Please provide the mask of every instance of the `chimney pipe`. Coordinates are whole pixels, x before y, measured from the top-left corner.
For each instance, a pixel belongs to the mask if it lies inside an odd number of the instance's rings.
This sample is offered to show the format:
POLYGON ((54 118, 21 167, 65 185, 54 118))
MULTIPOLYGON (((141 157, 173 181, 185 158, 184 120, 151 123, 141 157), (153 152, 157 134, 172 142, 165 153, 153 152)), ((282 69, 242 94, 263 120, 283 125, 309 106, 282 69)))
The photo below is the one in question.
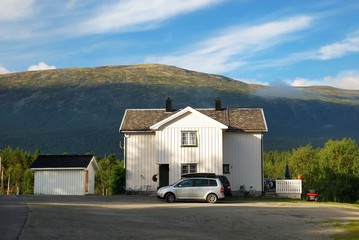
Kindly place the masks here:
POLYGON ((221 99, 217 97, 217 99, 215 101, 215 110, 217 111, 221 111, 222 110, 221 103, 221 99))
POLYGON ((172 100, 168 97, 166 101, 166 112, 172 112, 172 100))

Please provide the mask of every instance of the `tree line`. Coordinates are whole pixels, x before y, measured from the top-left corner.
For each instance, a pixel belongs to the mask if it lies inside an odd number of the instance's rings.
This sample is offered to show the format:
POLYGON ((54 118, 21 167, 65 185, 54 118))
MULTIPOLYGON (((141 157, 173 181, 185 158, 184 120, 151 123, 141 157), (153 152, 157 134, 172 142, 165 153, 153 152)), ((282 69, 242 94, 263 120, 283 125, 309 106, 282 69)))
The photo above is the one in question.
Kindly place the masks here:
MULTIPOLYGON (((303 197, 310 189, 314 189, 321 194, 322 200, 326 201, 347 202, 355 202, 359 200, 359 150, 357 145, 354 140, 345 138, 341 140, 329 140, 323 148, 313 148, 310 144, 305 146, 294 149, 285 152, 273 151, 264 152, 264 178, 284 178, 285 169, 287 163, 292 178, 302 177, 303 197)), ((28 169, 31 164, 41 153, 37 150, 34 154, 18 148, 14 150, 9 147, 0 151, 0 156, 2 160, 2 181, 3 185, 0 190, 0 194, 7 194, 7 190, 9 185, 9 194, 30 194, 34 192, 34 175, 33 171, 28 169)), ((96 171, 95 180, 95 193, 99 195, 110 195, 123 193, 125 185, 125 170, 122 161, 116 158, 115 154, 111 154, 102 158, 96 157, 101 171, 96 171)))
POLYGON ((354 140, 345 138, 341 140, 330 140, 326 142, 323 148, 313 148, 310 144, 299 148, 284 152, 272 151, 264 153, 264 178, 284 178, 286 164, 288 164, 291 177, 296 179, 299 175, 302 179, 303 198, 312 188, 316 190, 324 201, 347 202, 352 203, 359 200, 359 152, 358 147, 354 140))

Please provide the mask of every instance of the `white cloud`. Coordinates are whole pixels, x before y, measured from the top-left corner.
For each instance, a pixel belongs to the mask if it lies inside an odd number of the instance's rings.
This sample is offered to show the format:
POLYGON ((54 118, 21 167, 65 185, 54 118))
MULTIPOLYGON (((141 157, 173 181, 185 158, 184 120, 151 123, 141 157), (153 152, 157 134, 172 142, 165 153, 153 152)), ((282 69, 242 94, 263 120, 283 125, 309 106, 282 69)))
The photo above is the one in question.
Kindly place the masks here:
POLYGON ((313 57, 319 59, 323 60, 327 60, 337 58, 339 58, 345 55, 355 52, 359 52, 359 35, 357 32, 354 36, 350 37, 347 38, 340 42, 324 46, 319 49, 318 54, 313 57))
MULTIPOLYGON (((333 86, 336 84, 332 83, 334 82, 326 81, 326 78, 325 78, 321 80, 313 80, 302 78, 297 77, 296 79, 292 81, 291 86, 298 87, 315 86, 325 86, 330 85, 328 86, 333 86)), ((328 79, 330 79, 329 77, 328 79)))
POLYGON ((1 66, 0 67, 0 74, 6 74, 11 72, 5 68, 1 66))
POLYGON ((127 31, 134 30, 137 28, 148 28, 157 23, 175 16, 200 9, 223 1, 224 0, 195 0, 197 1, 189 0, 155 0, 151 1, 145 0, 135 0, 137 1, 122 0, 120 2, 100 8, 98 13, 92 18, 84 22, 77 26, 78 32, 83 34, 102 33, 113 31, 127 31))
POLYGON ((228 72, 246 64, 245 60, 238 60, 238 57, 244 59, 243 55, 247 57, 254 53, 268 48, 272 46, 288 40, 290 34, 308 28, 312 19, 310 16, 297 16, 279 21, 266 23, 261 25, 245 27, 240 26, 232 27, 228 29, 218 36, 206 40, 197 44, 189 49, 187 53, 180 53, 172 56, 152 57, 148 57, 144 62, 155 62, 173 65, 204 72, 219 73, 228 72), (237 56, 237 60, 232 59, 237 56))
POLYGON ((39 64, 37 65, 32 65, 26 70, 31 71, 46 70, 52 69, 56 69, 56 67, 54 66, 49 66, 45 63, 43 62, 39 62, 39 64))
POLYGON ((296 78, 296 79, 292 81, 291 85, 296 87, 313 86, 330 86, 343 89, 354 90, 359 90, 359 71, 353 70, 349 70, 347 71, 342 71, 334 77, 330 76, 324 77, 325 78, 319 80, 315 80, 300 78, 296 78))
POLYGON ((27 17, 32 14, 33 8, 34 0, 1 0, 0 9, 0 21, 12 21, 20 19, 27 17))
POLYGON ((359 90, 359 71, 350 70, 348 71, 343 71, 338 74, 335 79, 335 80, 338 84, 338 87, 345 89, 354 90, 359 90))
POLYGON ((301 78, 296 78, 291 84, 291 86, 300 87, 307 86, 307 82, 309 82, 305 79, 301 78))

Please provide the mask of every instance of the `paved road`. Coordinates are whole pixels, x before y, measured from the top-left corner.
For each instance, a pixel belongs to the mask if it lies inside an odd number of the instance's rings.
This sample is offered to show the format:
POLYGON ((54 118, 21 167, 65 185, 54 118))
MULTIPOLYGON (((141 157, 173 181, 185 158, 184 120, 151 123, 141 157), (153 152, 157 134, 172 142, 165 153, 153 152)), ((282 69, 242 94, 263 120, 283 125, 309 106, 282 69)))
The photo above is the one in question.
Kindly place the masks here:
POLYGON ((359 210, 354 208, 346 208, 317 203, 290 203, 268 202, 225 202, 214 204, 191 202, 178 202, 171 204, 158 200, 154 197, 144 196, 134 196, 129 196, 27 196, 23 197, 29 208, 29 217, 19 239, 29 239, 277 239, 330 239, 329 235, 342 230, 324 222, 331 221, 340 221, 347 222, 351 220, 359 220, 359 210))
POLYGON ((23 200, 20 196, 14 196, 0 195, 0 239, 7 240, 18 239, 19 235, 20 235, 27 218, 28 210, 27 206, 23 200))

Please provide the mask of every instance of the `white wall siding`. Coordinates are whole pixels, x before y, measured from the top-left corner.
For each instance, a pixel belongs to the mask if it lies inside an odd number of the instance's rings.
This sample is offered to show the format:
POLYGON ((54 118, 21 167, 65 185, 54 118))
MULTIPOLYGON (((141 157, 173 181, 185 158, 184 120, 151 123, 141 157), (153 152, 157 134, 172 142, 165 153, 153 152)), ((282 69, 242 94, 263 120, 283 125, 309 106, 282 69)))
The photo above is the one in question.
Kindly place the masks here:
POLYGON ((126 163, 126 187, 134 189, 140 191, 146 191, 146 186, 150 186, 151 190, 156 190, 159 182, 153 182, 152 177, 154 174, 158 173, 158 167, 155 160, 155 133, 146 133, 138 134, 132 133, 134 134, 125 134, 126 140, 126 163))
POLYGON ((83 170, 54 170, 45 171, 35 171, 35 186, 34 193, 37 194, 60 195, 85 195, 85 179, 83 170))
POLYGON ((88 192, 85 193, 87 194, 94 194, 95 192, 95 169, 93 165, 95 163, 93 163, 89 165, 87 169, 88 171, 88 192))
POLYGON ((226 174, 231 184, 232 191, 237 191, 240 189, 240 185, 244 185, 248 191, 251 185, 256 191, 262 191, 262 152, 262 134, 234 133, 225 132, 223 138, 224 151, 223 162, 225 164, 230 164, 230 174, 226 174))
POLYGON ((170 171, 169 174, 169 183, 171 184, 180 179, 181 175, 181 165, 187 163, 193 163, 197 164, 197 172, 211 172, 219 174, 222 174, 223 159, 222 150, 222 131, 220 124, 213 120, 199 114, 188 113, 161 127, 156 132, 155 142, 156 148, 156 164, 169 164, 170 171), (181 147, 181 131, 197 131, 197 147, 181 147))

